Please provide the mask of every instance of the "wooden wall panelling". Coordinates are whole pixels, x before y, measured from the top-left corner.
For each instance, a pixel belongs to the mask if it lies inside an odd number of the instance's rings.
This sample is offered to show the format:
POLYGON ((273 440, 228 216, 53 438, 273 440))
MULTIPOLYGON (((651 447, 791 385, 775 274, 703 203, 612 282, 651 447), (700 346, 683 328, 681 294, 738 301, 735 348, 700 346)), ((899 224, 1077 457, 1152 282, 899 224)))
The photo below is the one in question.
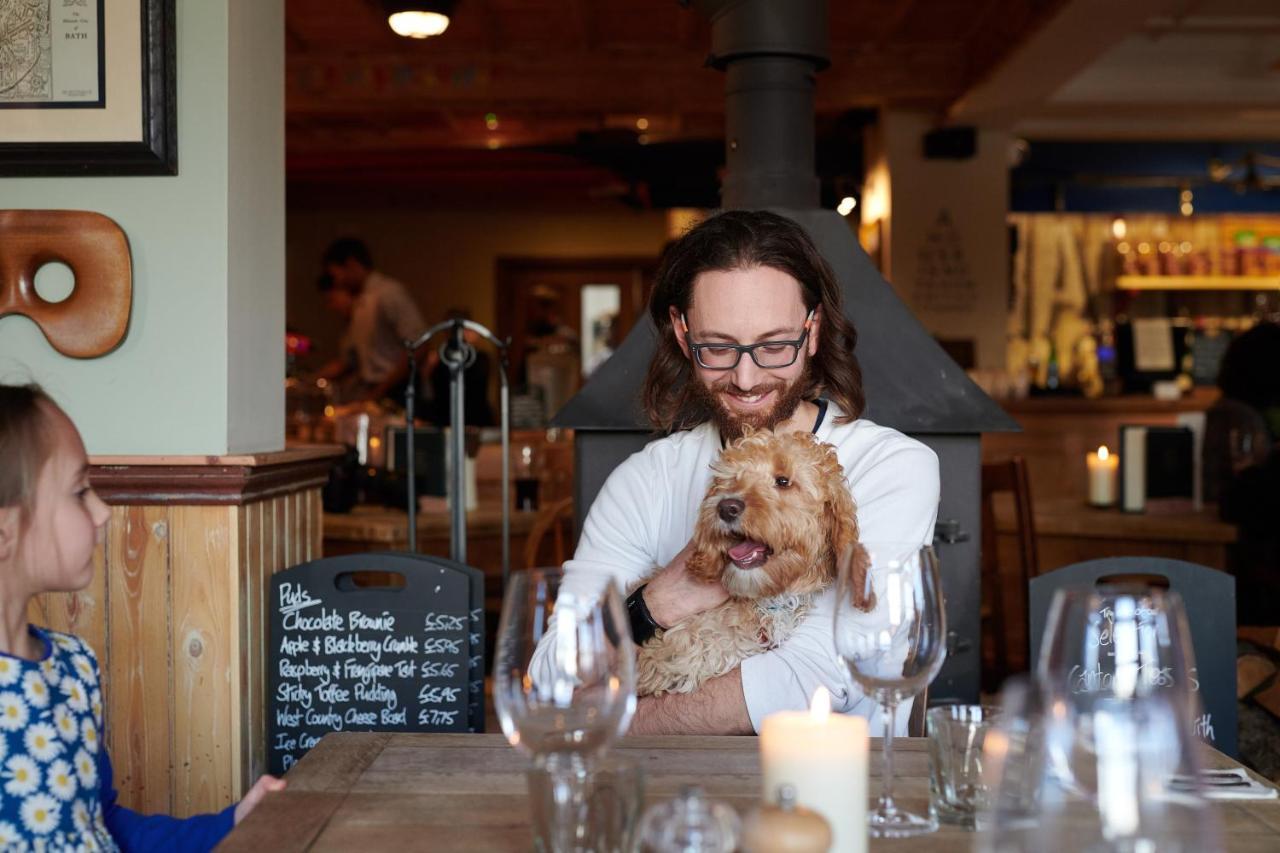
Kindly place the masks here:
POLYGON ((229 506, 173 506, 171 510, 170 536, 174 555, 172 649, 174 669, 172 707, 175 722, 174 735, 173 814, 184 816, 221 809, 233 800, 233 763, 238 765, 238 747, 233 739, 239 710, 238 690, 233 690, 232 669, 240 659, 240 632, 234 628, 233 608, 238 610, 238 591, 229 586, 238 574, 231 565, 232 554, 238 554, 233 523, 237 508, 229 506))
POLYGON ((183 816, 222 809, 243 795, 249 784, 265 770, 267 621, 270 576, 281 569, 320 556, 322 529, 320 490, 312 486, 239 504, 184 505, 131 502, 114 505, 99 548, 95 549, 93 581, 84 591, 37 596, 27 611, 31 622, 84 638, 97 653, 104 680, 106 737, 122 805, 140 811, 183 816))
POLYGON ((139 811, 169 813, 172 805, 169 781, 172 743, 172 723, 168 708, 171 683, 169 632, 171 582, 167 507, 124 506, 113 509, 104 576, 108 591, 110 637, 109 664, 105 669, 104 704, 106 709, 107 743, 115 772, 115 784, 123 800, 139 811))
MULTIPOLYGON (((239 544, 240 605, 243 621, 247 628, 245 641, 242 645, 245 664, 239 668, 241 694, 244 699, 240 707, 239 730, 248 733, 260 731, 263 725, 262 715, 265 709, 265 697, 261 694, 264 682, 264 654, 254 654, 254 639, 261 636, 262 612, 265 602, 260 580, 265 575, 263 549, 264 529, 262 500, 245 505, 238 510, 239 544)), ((241 792, 262 766, 263 747, 251 738, 240 738, 240 769, 234 780, 241 792)))

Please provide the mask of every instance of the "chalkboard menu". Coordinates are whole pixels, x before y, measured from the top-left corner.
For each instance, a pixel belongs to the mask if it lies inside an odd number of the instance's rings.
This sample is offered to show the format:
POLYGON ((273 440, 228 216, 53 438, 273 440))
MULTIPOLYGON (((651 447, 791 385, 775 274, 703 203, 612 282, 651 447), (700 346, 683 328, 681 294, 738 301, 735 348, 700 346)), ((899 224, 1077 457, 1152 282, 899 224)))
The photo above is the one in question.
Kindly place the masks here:
POLYGON ((267 760, 270 773, 284 773, 327 733, 345 731, 398 731, 465 732, 483 730, 484 589, 481 571, 441 558, 391 552, 321 559, 273 575, 270 600, 267 760))

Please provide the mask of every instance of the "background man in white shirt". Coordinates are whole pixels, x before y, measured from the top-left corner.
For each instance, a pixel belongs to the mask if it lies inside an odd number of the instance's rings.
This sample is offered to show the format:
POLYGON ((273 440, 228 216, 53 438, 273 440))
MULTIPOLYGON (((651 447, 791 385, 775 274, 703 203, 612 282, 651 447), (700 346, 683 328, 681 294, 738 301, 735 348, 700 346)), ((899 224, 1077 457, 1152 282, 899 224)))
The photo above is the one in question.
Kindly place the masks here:
POLYGON ((324 270, 334 288, 350 295, 348 326, 343 336, 341 357, 321 370, 321 375, 334 381, 354 372, 358 379, 354 398, 377 400, 388 397, 401 402, 408 375, 408 357, 403 345, 404 340, 417 338, 426 328, 418 308, 402 283, 375 270, 370 251, 361 240, 349 237, 335 240, 327 249, 323 257, 324 270))
MULTIPOLYGON (((644 409, 655 426, 670 434, 630 457, 611 474, 590 509, 576 554, 566 565, 567 583, 611 575, 624 590, 646 576, 650 579, 629 597, 627 608, 657 631, 722 603, 728 595, 720 584, 693 580, 684 569, 697 510, 710 481, 709 463, 746 425, 782 431, 809 430, 835 447, 857 506, 861 538, 930 543, 939 498, 938 459, 924 444, 860 418, 864 405, 854 328, 843 316, 838 282, 804 231, 793 221, 765 211, 728 211, 703 222, 670 247, 664 255, 648 310, 660 334, 644 387, 644 409)), ((832 634, 834 590, 821 596, 796 632, 779 647, 744 661, 738 669, 707 682, 696 692, 641 699, 630 730, 634 734, 728 734, 756 732, 764 716, 777 710, 805 708, 819 684, 831 690, 834 709, 878 720, 878 709, 854 684, 836 654, 832 634)))

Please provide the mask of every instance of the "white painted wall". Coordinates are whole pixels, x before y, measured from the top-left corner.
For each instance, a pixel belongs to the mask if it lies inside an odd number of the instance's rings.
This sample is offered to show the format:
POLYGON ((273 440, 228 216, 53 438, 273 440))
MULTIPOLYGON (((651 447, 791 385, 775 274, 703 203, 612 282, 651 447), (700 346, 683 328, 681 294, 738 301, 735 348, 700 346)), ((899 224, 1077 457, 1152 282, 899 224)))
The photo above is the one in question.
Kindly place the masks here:
POLYGON ((283 0, 177 0, 179 176, 131 178, 0 178, 0 208, 90 209, 114 218, 129 236, 134 268, 134 300, 128 336, 118 349, 99 359, 75 360, 57 354, 30 320, 13 316, 0 319, 0 380, 33 379, 44 385, 79 425, 91 454, 216 454, 278 449, 283 446, 283 0))
POLYGON ((970 338, 975 341, 977 367, 1003 367, 1004 363, 1008 276, 1008 240, 1005 221, 1008 203, 1008 133, 979 129, 976 156, 967 160, 925 160, 921 138, 935 125, 932 114, 900 111, 882 112, 878 144, 869 146, 869 170, 880 157, 887 168, 889 185, 884 236, 887 252, 887 274, 895 289, 931 333, 945 339, 970 338), (965 274, 973 283, 972 298, 930 298, 922 280, 922 253, 928 251, 928 238, 943 210, 949 214, 965 274))

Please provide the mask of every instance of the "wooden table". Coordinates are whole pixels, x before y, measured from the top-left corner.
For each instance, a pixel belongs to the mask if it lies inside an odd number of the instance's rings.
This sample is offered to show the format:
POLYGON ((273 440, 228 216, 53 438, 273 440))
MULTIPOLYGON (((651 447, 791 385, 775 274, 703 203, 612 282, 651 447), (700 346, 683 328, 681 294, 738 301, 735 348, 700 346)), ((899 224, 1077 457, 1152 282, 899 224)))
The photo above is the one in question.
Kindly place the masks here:
MULTIPOLYGON (((1032 496, 1040 567, 1042 573, 1070 564, 1100 557, 1133 556, 1154 556, 1185 560, 1225 571, 1228 546, 1236 541, 1237 531, 1234 525, 1219 519, 1216 506, 1207 506, 1200 510, 1168 514, 1150 513, 1126 513, 1116 509, 1098 509, 1072 498, 1032 496)), ((1014 519, 1011 503, 996 501, 996 522, 1001 559, 1014 559, 1014 519)))
MULTIPOLYGON (((289 772, 287 792, 269 796, 219 849, 250 853, 303 850, 323 851, 429 849, 433 851, 526 851, 532 846, 524 773, 526 762, 500 735, 356 734, 329 734, 289 772)), ((618 750, 642 764, 647 803, 672 798, 684 784, 700 784, 712 797, 729 802, 743 814, 755 805, 761 791, 758 741, 755 737, 640 737, 624 739, 618 750)), ((1275 851, 1280 843, 1280 800, 1219 803, 1228 851, 1275 851)), ((898 802, 911 809, 926 809, 928 760, 924 738, 895 740, 898 802)), ((970 849, 974 835, 946 825, 936 833, 918 839, 871 841, 871 851, 946 851, 970 849)), ((871 774, 876 777, 880 768, 879 739, 872 739, 871 774)), ((1239 766, 1206 748, 1213 767, 1239 766)))

